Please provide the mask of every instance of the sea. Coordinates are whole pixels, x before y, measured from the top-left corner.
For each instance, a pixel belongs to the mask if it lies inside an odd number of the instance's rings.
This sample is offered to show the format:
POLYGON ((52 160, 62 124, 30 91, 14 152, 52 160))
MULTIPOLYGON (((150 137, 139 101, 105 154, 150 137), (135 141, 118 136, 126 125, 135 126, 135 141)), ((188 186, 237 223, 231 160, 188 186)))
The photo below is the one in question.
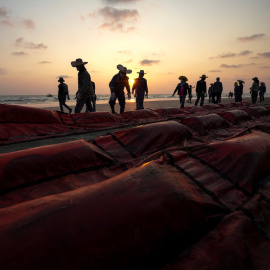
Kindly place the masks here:
MULTIPOLYGON (((46 107, 55 107, 59 105, 57 95, 47 96, 49 95, 0 95, 0 104, 6 104, 19 105, 33 107, 37 107, 41 108, 46 107)), ((173 98, 171 94, 149 94, 148 99, 150 101, 174 100, 178 100, 179 99, 177 95, 176 94, 173 98)), ((97 104, 107 104, 109 100, 110 96, 111 95, 97 95, 97 104)), ((76 102, 75 95, 70 95, 70 100, 67 100, 67 104, 72 105, 70 106, 75 105, 76 102)), ((228 98, 228 94, 224 94, 223 93, 222 98, 228 98)), ((243 97, 250 97, 250 95, 245 93, 244 92, 243 97)), ((134 98, 133 97, 130 101, 130 102, 134 102, 134 98)), ((270 96, 270 93, 268 93, 264 96, 270 96)), ((195 98, 195 96, 193 96, 193 101, 195 98)), ((130 100, 126 100, 127 103, 130 100)))

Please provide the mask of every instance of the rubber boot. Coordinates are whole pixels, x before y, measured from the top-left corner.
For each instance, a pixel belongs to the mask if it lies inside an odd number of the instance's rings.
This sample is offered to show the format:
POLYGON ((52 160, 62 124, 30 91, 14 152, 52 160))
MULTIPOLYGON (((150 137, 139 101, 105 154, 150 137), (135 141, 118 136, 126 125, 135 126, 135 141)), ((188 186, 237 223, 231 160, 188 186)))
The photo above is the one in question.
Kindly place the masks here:
POLYGON ((120 114, 123 113, 124 113, 125 107, 126 106, 122 106, 121 108, 120 106, 120 114))

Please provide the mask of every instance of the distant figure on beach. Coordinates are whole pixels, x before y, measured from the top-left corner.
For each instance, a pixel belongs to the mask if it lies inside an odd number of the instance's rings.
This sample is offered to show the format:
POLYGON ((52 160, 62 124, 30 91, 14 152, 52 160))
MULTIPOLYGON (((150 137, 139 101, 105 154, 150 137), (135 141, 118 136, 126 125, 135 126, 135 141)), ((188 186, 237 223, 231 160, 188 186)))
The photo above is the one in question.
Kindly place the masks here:
POLYGON ((83 60, 79 58, 74 61, 71 62, 71 66, 76 68, 79 72, 78 73, 78 90, 76 93, 76 102, 75 113, 80 113, 85 103, 89 112, 92 112, 93 110, 92 106, 90 102, 90 98, 93 97, 94 93, 93 86, 91 81, 91 77, 87 70, 86 71, 85 64, 89 63, 87 62, 83 62, 83 60))
POLYGON ((253 105, 254 104, 256 104, 258 95, 259 87, 259 81, 257 77, 253 77, 255 78, 252 78, 253 82, 252 87, 251 85, 250 92, 253 105))
MULTIPOLYGON (((92 81, 93 88, 94 94, 91 98, 90 96, 90 103, 92 107, 92 112, 95 112, 96 110, 96 100, 95 87, 95 83, 92 81)), ((86 112, 89 112, 88 108, 86 106, 86 112)))
POLYGON ((211 103, 213 88, 213 83, 211 83, 209 88, 208 91, 209 103, 211 103))
POLYGON ((235 102, 240 102, 241 91, 239 86, 237 81, 236 83, 235 81, 234 86, 234 90, 235 102))
POLYGON ((200 99, 201 99, 200 106, 203 106, 204 105, 204 101, 205 95, 207 92, 207 88, 206 84, 205 79, 208 78, 206 75, 202 75, 200 78, 202 79, 198 81, 196 85, 196 89, 197 99, 195 103, 195 106, 197 106, 200 99))
POLYGON ((212 102, 212 103, 217 104, 221 102, 221 95, 223 91, 223 86, 221 81, 220 83, 220 78, 218 77, 217 76, 216 81, 213 85, 212 102))
POLYGON ((143 103, 144 101, 144 97, 147 97, 148 99, 148 91, 147 80, 144 78, 143 78, 146 73, 144 73, 144 70, 140 70, 140 72, 136 72, 139 74, 139 77, 135 79, 134 78, 134 83, 132 89, 132 93, 133 95, 135 90, 136 102, 136 110, 144 109, 143 103))
POLYGON ((264 82, 261 82, 261 84, 259 88, 259 90, 260 102, 264 101, 264 96, 266 91, 266 87, 264 82))
POLYGON ((186 76, 181 76, 178 78, 180 81, 180 82, 177 86, 172 95, 173 96, 174 96, 176 92, 179 96, 180 104, 180 109, 183 108, 184 108, 185 99, 188 92, 189 87, 187 83, 188 80, 186 76))
POLYGON ((188 92, 188 98, 190 98, 186 101, 189 103, 192 103, 191 100, 193 96, 192 93, 192 88, 195 88, 195 86, 189 85, 188 92))
POLYGON ((72 109, 65 103, 66 101, 66 97, 70 100, 68 89, 67 83, 66 85, 64 82, 65 81, 61 76, 58 80, 58 81, 60 84, 58 86, 58 99, 60 107, 61 112, 63 112, 63 106, 67 108, 69 111, 70 114, 72 111, 72 109))
MULTIPOLYGON (((233 93, 231 90, 228 95, 229 99, 232 99, 234 94, 233 93)), ((237 84, 238 86, 238 83, 237 84)))
POLYGON ((242 102, 243 89, 244 85, 242 84, 246 83, 242 80, 236 80, 239 82, 239 86, 240 92, 238 99, 239 101, 237 102, 242 102))
POLYGON ((128 97, 129 100, 131 97, 129 82, 129 77, 125 76, 128 74, 132 74, 132 70, 129 70, 125 67, 119 64, 118 66, 117 64, 117 68, 119 71, 116 75, 115 74, 109 84, 109 87, 111 92, 111 96, 109 102, 111 108, 111 112, 114 114, 116 113, 114 108, 116 101, 117 98, 120 106, 120 113, 123 113, 125 109, 125 97, 124 88, 126 88, 128 97))

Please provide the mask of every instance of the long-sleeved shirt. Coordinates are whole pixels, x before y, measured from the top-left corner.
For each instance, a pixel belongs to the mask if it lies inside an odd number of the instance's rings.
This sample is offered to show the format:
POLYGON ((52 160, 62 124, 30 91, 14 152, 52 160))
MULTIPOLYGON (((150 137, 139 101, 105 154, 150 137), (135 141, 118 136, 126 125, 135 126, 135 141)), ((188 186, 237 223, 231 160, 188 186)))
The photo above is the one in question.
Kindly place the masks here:
POLYGON ((81 99, 87 99, 93 96, 94 95, 93 84, 92 84, 90 75, 86 69, 85 67, 79 71, 78 76, 78 89, 77 94, 81 94, 81 99))
POLYGON ((239 85, 240 93, 243 94, 243 84, 240 83, 239 85))
POLYGON ((220 81, 216 81, 213 85, 213 92, 220 93, 222 93, 223 89, 223 86, 221 82, 220 81))
POLYGON ((67 84, 63 83, 60 83, 58 86, 58 96, 64 96, 68 95, 67 96, 69 95, 68 91, 68 87, 67 84))
POLYGON ((259 82, 254 81, 251 88, 250 89, 251 91, 258 92, 259 90, 259 82))
POLYGON ((177 92, 178 95, 182 96, 186 96, 189 88, 189 85, 186 83, 185 82, 182 86, 181 83, 180 83, 176 86, 176 90, 175 88, 173 95, 177 92), (183 87, 183 90, 181 94, 181 91, 181 87, 183 87))
POLYGON ((109 84, 109 89, 110 87, 111 92, 119 93, 123 93, 124 91, 125 86, 127 91, 129 93, 130 93, 129 78, 130 77, 124 76, 120 76, 120 71, 118 74, 114 75, 112 79, 109 84))
POLYGON ((204 80, 199 80, 196 85, 196 93, 199 94, 206 93, 207 90, 206 83, 204 80))
POLYGON ((264 94, 266 91, 266 86, 265 85, 261 85, 259 88, 259 92, 264 94))
POLYGON ((145 78, 136 78, 134 81, 134 83, 132 88, 132 92, 136 89, 137 94, 138 92, 140 93, 144 93, 148 94, 148 90, 147 81, 145 78))

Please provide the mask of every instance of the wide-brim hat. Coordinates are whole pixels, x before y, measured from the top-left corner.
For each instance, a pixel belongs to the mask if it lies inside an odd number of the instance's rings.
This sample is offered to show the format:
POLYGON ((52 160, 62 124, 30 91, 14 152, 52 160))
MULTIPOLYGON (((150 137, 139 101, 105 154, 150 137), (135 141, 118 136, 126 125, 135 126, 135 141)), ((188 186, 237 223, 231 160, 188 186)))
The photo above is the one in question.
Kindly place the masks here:
POLYGON ((185 76, 181 76, 177 79, 182 80, 188 81, 188 78, 185 76))
POLYGON ((242 80, 236 80, 240 83, 246 83, 242 80))
POLYGON ((200 78, 209 78, 207 76, 203 74, 200 78))
POLYGON ((66 81, 62 78, 64 77, 59 77, 58 82, 63 82, 66 81))
POLYGON ((89 62, 85 62, 80 58, 76 59, 76 60, 71 62, 71 66, 74 67, 76 67, 87 64, 89 62))
POLYGON ((136 73, 143 74, 148 74, 143 71, 145 70, 139 70, 141 71, 136 73))
POLYGON ((132 70, 128 70, 127 68, 122 65, 118 64, 120 65, 117 65, 117 69, 122 72, 127 74, 131 74, 132 72, 132 70))
POLYGON ((258 77, 254 77, 254 78, 251 79, 253 80, 258 80, 258 77))

